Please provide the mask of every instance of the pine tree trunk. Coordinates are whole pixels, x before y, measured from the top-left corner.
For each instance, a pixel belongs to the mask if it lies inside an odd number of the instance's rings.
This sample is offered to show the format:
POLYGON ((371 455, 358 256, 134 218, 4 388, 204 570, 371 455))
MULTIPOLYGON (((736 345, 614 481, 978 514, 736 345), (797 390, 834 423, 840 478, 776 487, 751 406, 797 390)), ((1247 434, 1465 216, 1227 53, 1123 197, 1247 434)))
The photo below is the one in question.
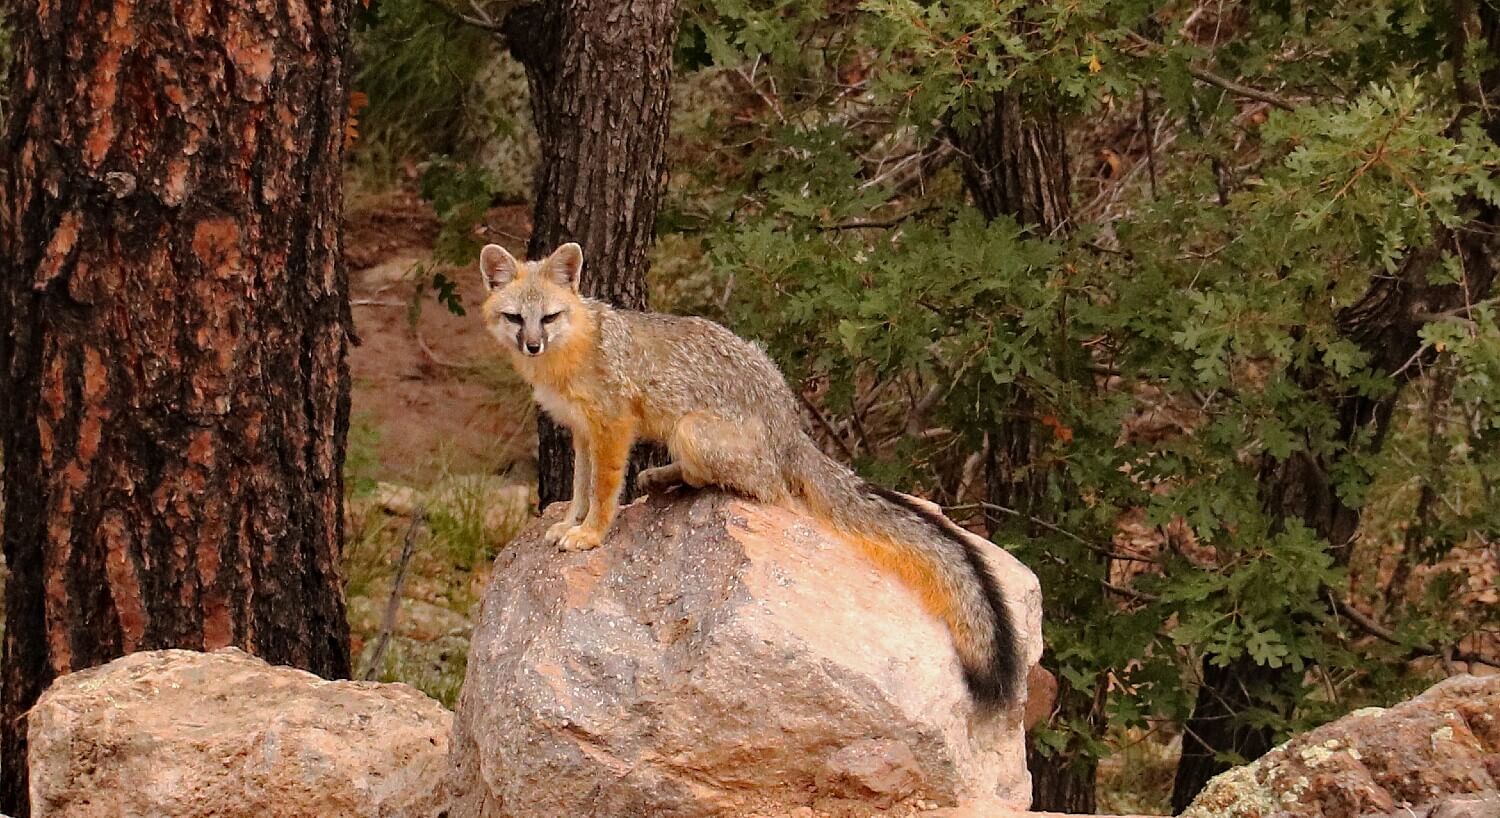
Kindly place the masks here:
POLYGON ((347 107, 348 2, 178 4, 150 0, 56 1, 13 16, 15 53, 0 216, 0 417, 5 459, 4 551, 11 573, 6 589, 0 812, 26 815, 26 712, 51 679, 140 649, 239 646, 268 660, 335 677, 349 673, 348 633, 339 574, 349 377, 344 358, 350 326, 340 242, 341 164, 347 107))
MULTIPOLYGON (((503 29, 511 51, 526 68, 541 151, 535 186, 534 226, 527 253, 539 259, 564 242, 579 242, 586 258, 581 284, 585 294, 622 308, 643 309, 647 306, 646 273, 665 172, 665 155, 677 21, 675 0, 541 0, 510 12, 503 29)), ((571 497, 572 451, 567 432, 543 417, 539 431, 539 493, 543 505, 571 497)), ((631 492, 636 471, 659 456, 637 450, 626 487, 631 492)))

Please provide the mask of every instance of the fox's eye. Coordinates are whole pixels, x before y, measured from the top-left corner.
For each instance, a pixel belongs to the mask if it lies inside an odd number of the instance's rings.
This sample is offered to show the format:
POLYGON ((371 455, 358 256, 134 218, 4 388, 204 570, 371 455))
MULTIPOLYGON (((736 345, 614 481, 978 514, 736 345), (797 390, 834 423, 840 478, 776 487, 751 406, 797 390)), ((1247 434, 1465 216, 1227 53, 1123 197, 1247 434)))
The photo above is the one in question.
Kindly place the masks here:
POLYGON ((541 319, 541 323, 546 324, 550 324, 562 315, 562 311, 556 312, 544 315, 541 319))
POLYGON ((516 325, 521 325, 523 321, 521 314, 505 312, 500 314, 504 319, 509 322, 516 325))

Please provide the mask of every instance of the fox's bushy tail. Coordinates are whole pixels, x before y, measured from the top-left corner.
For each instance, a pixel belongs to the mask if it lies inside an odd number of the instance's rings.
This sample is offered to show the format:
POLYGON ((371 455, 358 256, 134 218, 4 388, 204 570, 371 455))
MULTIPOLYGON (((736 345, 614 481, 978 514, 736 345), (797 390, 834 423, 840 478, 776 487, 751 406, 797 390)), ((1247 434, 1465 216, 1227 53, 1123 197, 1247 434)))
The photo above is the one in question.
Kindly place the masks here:
POLYGON ((970 689, 977 704, 989 708, 1014 700, 1020 683, 1020 660, 1014 625, 998 584, 975 545, 952 522, 903 495, 866 482, 843 465, 823 454, 810 439, 803 438, 791 445, 784 474, 790 491, 808 506, 808 510, 856 541, 871 560, 896 574, 919 593, 926 608, 946 623, 970 689))

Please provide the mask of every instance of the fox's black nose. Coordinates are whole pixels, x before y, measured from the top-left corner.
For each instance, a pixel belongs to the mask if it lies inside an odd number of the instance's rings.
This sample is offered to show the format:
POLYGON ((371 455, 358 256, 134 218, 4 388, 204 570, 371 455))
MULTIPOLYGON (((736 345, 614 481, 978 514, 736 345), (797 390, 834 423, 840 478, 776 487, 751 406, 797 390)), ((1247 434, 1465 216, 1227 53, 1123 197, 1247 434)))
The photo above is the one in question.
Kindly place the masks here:
POLYGON ((524 351, 530 355, 535 355, 540 354, 543 348, 543 344, 539 341, 535 343, 528 341, 523 344, 524 351))

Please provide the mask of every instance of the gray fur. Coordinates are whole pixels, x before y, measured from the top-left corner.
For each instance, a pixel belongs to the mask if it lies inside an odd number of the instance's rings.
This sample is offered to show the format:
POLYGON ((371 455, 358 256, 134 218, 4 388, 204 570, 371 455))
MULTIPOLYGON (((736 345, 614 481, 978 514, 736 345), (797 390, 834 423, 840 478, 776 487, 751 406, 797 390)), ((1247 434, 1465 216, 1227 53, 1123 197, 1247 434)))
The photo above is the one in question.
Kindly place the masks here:
POLYGON ((898 570, 947 623, 972 693, 984 705, 1011 699, 1020 680, 1013 627, 998 588, 973 543, 942 516, 901 495, 869 485, 848 468, 823 454, 803 428, 799 401, 763 348, 706 319, 621 310, 576 295, 583 254, 571 243, 540 262, 519 263, 499 246, 486 246, 480 265, 491 294, 483 308, 486 326, 514 356, 512 360, 533 385, 539 405, 575 432, 575 493, 567 515, 546 534, 563 549, 596 548, 614 518, 629 445, 636 437, 666 444, 673 465, 643 473, 642 486, 654 487, 670 481, 723 487, 762 502, 798 506, 852 536, 877 559, 898 570))
POLYGON ((672 428, 640 429, 641 437, 667 444, 687 483, 717 485, 765 502, 793 501, 847 533, 882 540, 898 551, 898 559, 931 566, 966 633, 954 633, 955 645, 977 695, 984 686, 990 698, 1011 696, 1015 682, 1014 654, 1009 620, 990 584, 981 581, 961 539, 939 529, 944 523, 890 502, 844 465, 823 454, 805 430, 797 398, 763 348, 703 318, 618 310, 598 302, 585 302, 598 318, 602 375, 623 400, 642 402, 645 416, 668 419, 672 428), (679 457, 680 433, 701 442, 692 461, 679 457))

